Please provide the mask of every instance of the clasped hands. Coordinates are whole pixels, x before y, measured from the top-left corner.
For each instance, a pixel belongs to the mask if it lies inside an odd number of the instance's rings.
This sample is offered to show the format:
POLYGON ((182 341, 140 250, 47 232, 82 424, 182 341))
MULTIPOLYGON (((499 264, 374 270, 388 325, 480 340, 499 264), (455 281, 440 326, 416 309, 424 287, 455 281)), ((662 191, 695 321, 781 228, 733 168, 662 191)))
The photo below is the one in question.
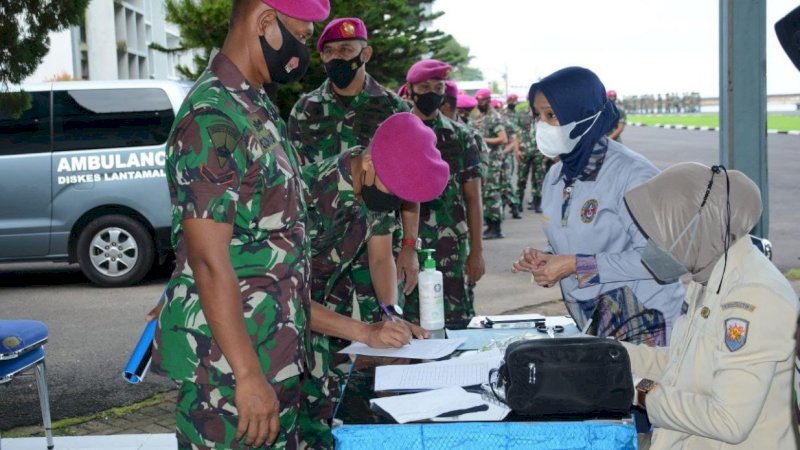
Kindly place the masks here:
POLYGON ((568 276, 576 272, 576 259, 575 255, 555 255, 530 247, 526 247, 517 261, 512 264, 512 273, 525 272, 530 272, 533 276, 535 282, 540 286, 549 288, 553 286, 563 278, 568 276))

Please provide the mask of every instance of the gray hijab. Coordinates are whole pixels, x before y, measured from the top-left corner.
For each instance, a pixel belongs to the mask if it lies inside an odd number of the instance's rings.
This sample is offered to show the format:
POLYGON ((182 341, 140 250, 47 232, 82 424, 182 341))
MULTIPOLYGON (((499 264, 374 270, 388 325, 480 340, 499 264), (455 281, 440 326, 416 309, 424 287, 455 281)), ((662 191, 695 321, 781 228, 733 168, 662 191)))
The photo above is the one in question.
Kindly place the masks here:
MULTIPOLYGON (((642 185, 628 192, 624 197, 629 210, 643 232, 662 248, 669 249, 699 210, 700 214, 696 237, 690 249, 690 233, 684 234, 671 253, 679 261, 686 261, 688 269, 695 281, 706 284, 715 264, 726 251, 727 191, 725 172, 721 170, 716 173, 709 167, 699 163, 680 163, 669 168, 642 185), (700 207, 713 174, 713 181, 705 206, 700 207)), ((749 233, 761 215, 762 207, 760 190, 747 176, 738 171, 730 170, 728 174, 730 186, 730 236, 729 245, 749 233)))

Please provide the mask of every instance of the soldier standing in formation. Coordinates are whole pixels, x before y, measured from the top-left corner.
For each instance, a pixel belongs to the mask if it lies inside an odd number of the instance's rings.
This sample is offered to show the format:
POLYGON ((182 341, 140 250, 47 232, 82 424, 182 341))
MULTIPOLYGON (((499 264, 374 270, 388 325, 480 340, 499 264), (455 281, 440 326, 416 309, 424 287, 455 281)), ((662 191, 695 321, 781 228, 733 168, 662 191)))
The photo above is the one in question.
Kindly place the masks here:
POLYGON ((535 136, 535 128, 533 124, 533 116, 529 110, 521 111, 517 110, 518 95, 510 94, 507 99, 507 106, 509 117, 514 118, 520 130, 519 150, 516 155, 518 164, 517 196, 521 205, 524 204, 524 196, 529 176, 531 183, 531 199, 528 205, 528 210, 533 210, 537 213, 541 213, 541 186, 544 176, 544 170, 543 157, 536 147, 535 136))
POLYGON ((484 240, 503 238, 501 226, 504 217, 502 193, 504 174, 502 153, 509 140, 506 130, 501 117, 491 106, 491 91, 487 89, 481 89, 476 92, 475 98, 478 102, 478 109, 480 113, 473 123, 481 132, 484 142, 489 148, 487 163, 486 177, 483 181, 482 192, 484 212, 484 219, 487 227, 483 235, 484 240))
POLYGON ((618 142, 622 142, 621 135, 626 125, 627 118, 627 114, 625 110, 617 101, 617 94, 615 90, 607 90, 607 96, 608 100, 615 106, 619 114, 619 119, 615 125, 614 129, 609 132, 608 137, 618 142))
MULTIPOLYGON (((438 268, 443 274, 443 289, 445 301, 445 322, 447 327, 463 327, 474 315, 472 291, 468 287, 475 284, 483 275, 485 267, 482 251, 481 222, 481 193, 480 150, 472 133, 467 127, 444 116, 439 110, 446 96, 456 100, 457 88, 451 84, 449 97, 445 80, 452 68, 449 64, 433 59, 416 62, 409 70, 407 75, 410 97, 414 105, 412 112, 433 130, 437 138, 437 147, 450 168, 450 179, 443 193, 436 199, 422 204, 420 218, 420 234, 423 248, 435 250, 434 255, 438 268)), ((407 317, 417 320, 419 308, 418 292, 414 291, 407 298, 405 309, 407 317)))

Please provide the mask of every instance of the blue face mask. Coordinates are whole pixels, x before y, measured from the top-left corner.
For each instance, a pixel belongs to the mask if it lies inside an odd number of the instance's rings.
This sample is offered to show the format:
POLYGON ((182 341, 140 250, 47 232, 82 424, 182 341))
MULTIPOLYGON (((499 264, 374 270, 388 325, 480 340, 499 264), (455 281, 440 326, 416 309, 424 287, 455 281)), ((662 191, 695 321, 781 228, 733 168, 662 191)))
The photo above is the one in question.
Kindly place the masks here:
POLYGON ((662 248, 651 239, 649 239, 641 258, 642 262, 645 266, 654 276, 658 280, 665 283, 670 283, 675 282, 682 276, 690 272, 687 267, 688 256, 693 246, 699 224, 700 216, 699 210, 672 244, 668 250, 662 248), (690 232, 690 240, 684 255, 683 262, 678 261, 671 253, 687 232, 690 232))

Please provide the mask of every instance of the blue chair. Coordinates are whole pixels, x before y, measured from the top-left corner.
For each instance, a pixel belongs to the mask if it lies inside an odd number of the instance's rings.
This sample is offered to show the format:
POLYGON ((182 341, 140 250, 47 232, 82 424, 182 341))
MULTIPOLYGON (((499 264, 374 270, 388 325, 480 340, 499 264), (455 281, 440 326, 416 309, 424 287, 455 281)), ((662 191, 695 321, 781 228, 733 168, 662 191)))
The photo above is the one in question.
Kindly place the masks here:
POLYGON ((46 379, 44 345, 48 338, 48 328, 43 322, 30 320, 0 320, 0 385, 11 381, 16 375, 33 368, 35 373, 48 450, 54 447, 52 435, 48 393, 46 379))

